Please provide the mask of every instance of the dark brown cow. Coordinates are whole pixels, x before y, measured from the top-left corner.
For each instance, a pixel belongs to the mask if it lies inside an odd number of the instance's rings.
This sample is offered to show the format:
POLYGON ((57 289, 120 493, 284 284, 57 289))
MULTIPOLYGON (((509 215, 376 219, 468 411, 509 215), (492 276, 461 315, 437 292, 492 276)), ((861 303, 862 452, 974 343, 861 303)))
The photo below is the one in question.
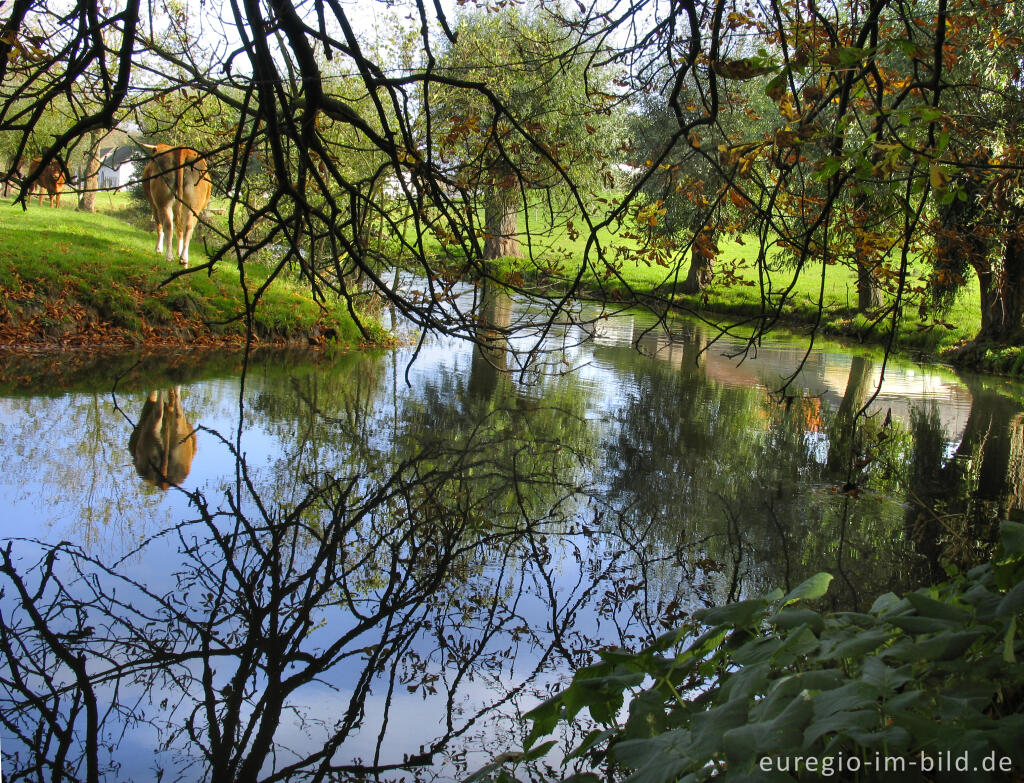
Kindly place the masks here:
POLYGON ((194 149, 159 144, 154 146, 144 145, 155 153, 143 170, 143 189, 152 208, 157 225, 157 252, 164 251, 167 259, 171 260, 174 253, 172 238, 177 233, 177 255, 184 267, 188 269, 188 253, 191 237, 199 216, 209 203, 212 189, 212 182, 205 159, 194 149))
POLYGON ((29 170, 29 180, 36 178, 32 187, 32 194, 38 189, 39 197, 39 204, 41 207, 44 191, 49 197, 50 208, 59 207, 61 195, 66 181, 62 165, 56 160, 52 161, 40 171, 42 164, 42 157, 32 158, 29 170))
POLYGON ((11 173, 9 177, 3 176, 3 196, 8 197, 12 192, 16 192, 20 186, 20 184, 26 173, 27 169, 24 158, 19 158, 12 163, 8 163, 3 171, 0 171, 0 175, 6 175, 9 170, 11 173))
POLYGON ((189 473, 192 461, 196 451, 196 436, 183 411, 180 398, 180 386, 169 390, 151 392, 144 404, 140 419, 130 436, 129 447, 136 471, 148 483, 165 490, 170 486, 182 483, 189 473))

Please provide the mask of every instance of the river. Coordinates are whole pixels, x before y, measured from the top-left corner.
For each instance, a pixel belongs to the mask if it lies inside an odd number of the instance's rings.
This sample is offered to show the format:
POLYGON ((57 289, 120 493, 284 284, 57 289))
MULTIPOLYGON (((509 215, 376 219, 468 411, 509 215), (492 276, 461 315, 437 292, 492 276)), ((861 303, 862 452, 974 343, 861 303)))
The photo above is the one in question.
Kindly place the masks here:
MULTIPOLYGON (((552 333, 559 350, 523 372, 513 372, 516 346, 498 341, 487 351, 441 337, 394 351, 317 360, 280 354, 254 361, 242 376, 234 359, 7 368, 0 412, 2 535, 8 541, 1 583, 4 771, 59 762, 84 776, 90 757, 108 780, 349 779, 458 779, 496 754, 522 747, 521 715, 606 645, 635 647, 698 608, 790 586, 823 569, 836 575, 826 606, 863 610, 881 592, 907 590, 941 577, 944 561, 971 563, 1002 518, 1019 518, 1024 467, 1024 395, 1017 384, 892 359, 866 416, 855 416, 875 390, 883 357, 830 344, 812 351, 782 395, 771 395, 800 364, 806 342, 778 336, 741 363, 734 355, 742 345, 693 324, 675 324, 671 334, 634 313, 552 333)), ((489 315, 507 325, 515 308, 507 302, 489 315)))

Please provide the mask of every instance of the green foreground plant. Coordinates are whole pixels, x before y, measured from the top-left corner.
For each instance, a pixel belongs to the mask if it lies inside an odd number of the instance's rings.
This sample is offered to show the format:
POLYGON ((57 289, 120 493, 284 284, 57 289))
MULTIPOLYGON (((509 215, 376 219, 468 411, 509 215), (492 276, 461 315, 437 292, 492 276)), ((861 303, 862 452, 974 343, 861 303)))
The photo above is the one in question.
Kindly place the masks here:
POLYGON ((817 612, 805 604, 826 594, 832 576, 821 572, 784 596, 781 592, 695 613, 690 621, 637 652, 604 650, 600 662, 577 671, 570 685, 526 715, 532 723, 523 754, 493 762, 468 780, 514 781, 518 768, 547 754, 558 741, 534 744, 564 722, 574 724, 584 707, 597 725, 564 756, 565 781, 628 780, 635 783, 670 781, 818 779, 823 776, 872 780, 896 772, 900 779, 963 779, 964 765, 972 781, 1020 770, 1024 757, 1019 739, 1024 735, 1024 671, 1021 623, 1024 606, 1024 525, 1006 521, 1001 527, 1001 541, 991 562, 936 586, 923 588, 900 598, 891 593, 880 596, 868 612, 817 612))

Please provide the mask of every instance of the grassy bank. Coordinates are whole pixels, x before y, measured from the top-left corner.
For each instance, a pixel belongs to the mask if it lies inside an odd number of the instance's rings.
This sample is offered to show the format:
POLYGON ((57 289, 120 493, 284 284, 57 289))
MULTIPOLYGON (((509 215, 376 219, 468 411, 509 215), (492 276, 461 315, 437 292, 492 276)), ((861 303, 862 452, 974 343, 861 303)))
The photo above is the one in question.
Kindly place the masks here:
MULTIPOLYGON (((6 202, 0 208, 0 320, 0 345, 41 348, 79 346, 93 348, 139 345, 147 347, 223 347, 243 345, 245 332, 244 299, 236 270, 224 263, 210 275, 204 272, 168 279, 182 268, 154 251, 156 236, 111 215, 124 213, 124 197, 110 198, 101 194, 96 203, 101 212, 90 214, 75 212, 73 198, 59 209, 31 205, 27 212, 6 202)), ((332 342, 354 347, 365 339, 342 304, 325 310, 312 302, 306 289, 278 279, 255 306, 253 326, 257 341, 281 345, 332 342)), ((247 285, 252 293, 266 280, 267 271, 255 264, 247 269, 247 285)), ((202 242, 193 241, 191 252, 193 267, 205 263, 202 242)), ((373 325, 373 341, 385 341, 383 330, 373 325)))
MULTIPOLYGON (((757 270, 758 240, 752 236, 719 239, 714 282, 701 296, 677 293, 689 270, 689 256, 680 265, 663 266, 637 257, 638 242, 622 232, 616 233, 606 229, 597 235, 611 267, 584 270, 582 285, 585 292, 609 298, 653 295, 671 298, 679 308, 740 319, 761 315, 763 291, 772 306, 777 306, 781 295, 786 292, 781 309, 782 320, 792 326, 819 322, 824 332, 849 336, 868 342, 878 342, 891 324, 891 315, 873 322, 856 312, 857 283, 855 270, 842 264, 808 263, 799 274, 775 261, 770 265, 782 268, 761 279, 757 270)), ((912 263, 905 285, 903 313, 898 344, 902 349, 936 356, 956 348, 977 335, 980 325, 977 285, 973 278, 968 281, 948 314, 920 313, 920 292, 930 271, 924 264, 912 263)), ((564 231, 555 231, 535 239, 529 247, 523 240, 523 252, 532 257, 500 260, 495 266, 502 273, 521 278, 525 283, 563 288, 577 276, 586 246, 585 235, 569 237, 564 231)), ((533 227, 541 225, 540 214, 533 216, 533 227)), ((525 221, 521 221, 521 237, 525 237, 525 221)))
MULTIPOLYGON (((672 301, 678 309, 728 323, 759 318, 765 307, 779 313, 778 324, 799 332, 815 325, 819 332, 867 344, 885 345, 892 325, 892 313, 879 313, 873 319, 857 313, 857 283, 855 270, 843 264, 808 263, 799 273, 774 258, 770 265, 778 270, 760 278, 757 266, 758 246, 757 237, 720 238, 713 285, 700 295, 689 295, 677 292, 689 272, 689 255, 681 263, 664 266, 645 259, 636 252, 640 243, 626 231, 614 232, 605 228, 597 235, 610 264, 584 270, 581 280, 582 295, 598 299, 627 301, 651 296, 672 301)), ((925 263, 912 260, 904 287, 896 350, 915 358, 960 360, 990 371, 1017 374, 1024 372, 1024 351, 1003 346, 980 346, 965 354, 961 351, 980 331, 980 309, 976 279, 971 275, 948 313, 921 310, 921 302, 930 270, 925 263)), ((586 234, 571 235, 563 229, 547 230, 540 211, 531 215, 532 241, 526 242, 525 221, 520 217, 520 236, 525 258, 508 258, 493 262, 496 274, 529 288, 534 287, 550 292, 564 291, 579 273, 586 245, 586 234)), ((886 303, 894 301, 892 293, 886 295, 886 303)))

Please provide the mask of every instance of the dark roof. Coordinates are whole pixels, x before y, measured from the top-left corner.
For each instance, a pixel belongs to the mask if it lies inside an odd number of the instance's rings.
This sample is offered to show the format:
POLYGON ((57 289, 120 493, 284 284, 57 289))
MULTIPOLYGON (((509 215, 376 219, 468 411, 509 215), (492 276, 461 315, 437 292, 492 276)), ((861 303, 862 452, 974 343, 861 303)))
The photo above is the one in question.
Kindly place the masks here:
POLYGON ((144 158, 143 152, 135 146, 127 145, 116 148, 103 159, 102 165, 112 168, 117 168, 127 162, 144 158))

